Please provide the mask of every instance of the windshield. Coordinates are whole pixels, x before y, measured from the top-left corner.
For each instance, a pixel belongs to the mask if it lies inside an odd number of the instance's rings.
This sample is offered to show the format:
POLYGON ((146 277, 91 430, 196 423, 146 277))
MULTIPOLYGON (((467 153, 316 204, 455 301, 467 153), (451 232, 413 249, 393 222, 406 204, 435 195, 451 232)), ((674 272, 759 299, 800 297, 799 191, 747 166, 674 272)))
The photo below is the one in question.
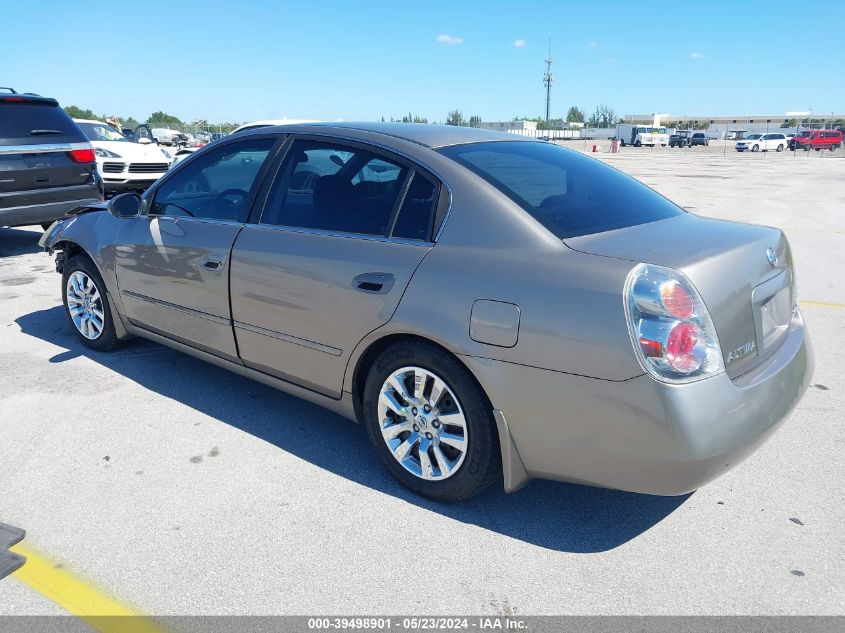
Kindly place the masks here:
POLYGON ((806 137, 810 136, 812 132, 810 131, 803 131, 799 133, 798 136, 802 137, 806 137))
POLYGON ((562 239, 647 223, 680 215, 685 212, 668 200, 639 182, 600 162, 573 151, 545 143, 518 141, 501 141, 458 145, 444 148, 439 151, 477 174, 517 203, 555 235, 562 239))
POLYGON ((131 142, 127 138, 105 123, 92 123, 78 122, 77 124, 90 141, 131 142))

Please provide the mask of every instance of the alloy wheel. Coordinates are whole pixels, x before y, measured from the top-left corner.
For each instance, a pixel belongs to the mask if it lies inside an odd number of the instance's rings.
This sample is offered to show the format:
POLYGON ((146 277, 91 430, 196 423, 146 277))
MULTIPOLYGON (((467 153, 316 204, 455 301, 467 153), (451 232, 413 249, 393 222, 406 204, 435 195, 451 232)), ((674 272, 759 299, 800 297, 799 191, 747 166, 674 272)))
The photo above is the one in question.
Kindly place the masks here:
POLYGON ((459 402, 452 390, 443 379, 430 371, 419 367, 409 366, 394 371, 382 385, 378 403, 378 417, 381 434, 391 453, 400 465, 418 478, 429 481, 445 480, 455 474, 464 462, 468 445, 468 430, 466 418, 459 402))
POLYGON ((86 338, 90 340, 97 340, 101 335, 105 326, 105 316, 102 297, 92 278, 82 271, 76 270, 68 278, 66 292, 68 312, 77 330, 86 338))

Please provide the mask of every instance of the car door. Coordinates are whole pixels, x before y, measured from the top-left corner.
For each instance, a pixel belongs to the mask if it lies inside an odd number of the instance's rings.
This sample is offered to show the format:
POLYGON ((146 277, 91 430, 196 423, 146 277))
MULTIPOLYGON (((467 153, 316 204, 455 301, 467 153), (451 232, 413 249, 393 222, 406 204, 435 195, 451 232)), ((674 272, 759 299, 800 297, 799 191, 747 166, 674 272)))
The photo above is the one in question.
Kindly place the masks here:
POLYGON ((231 359, 237 359, 229 306, 228 269, 231 247, 248 214, 269 155, 279 140, 278 136, 261 136, 224 144, 204 152, 164 179, 159 186, 145 196, 146 214, 127 222, 121 230, 115 250, 117 279, 124 312, 131 323, 198 348, 231 359))
POLYGON ((292 143, 267 195, 260 218, 244 227, 232 249, 231 280, 232 316, 239 350, 243 364, 333 397, 341 396, 343 377, 350 354, 364 336, 390 320, 417 266, 432 246, 435 217, 448 198, 435 178, 406 160, 365 145, 323 137, 299 137, 292 143))

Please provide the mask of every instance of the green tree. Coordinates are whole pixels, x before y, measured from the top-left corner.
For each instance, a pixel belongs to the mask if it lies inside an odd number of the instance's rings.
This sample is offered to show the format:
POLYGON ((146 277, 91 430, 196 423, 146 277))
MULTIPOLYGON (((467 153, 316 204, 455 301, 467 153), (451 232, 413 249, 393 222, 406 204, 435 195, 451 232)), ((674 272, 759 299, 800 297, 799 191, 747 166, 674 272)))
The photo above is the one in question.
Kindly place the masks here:
POLYGON ((477 115, 472 115, 469 120, 469 126, 475 128, 479 127, 479 126, 481 122, 481 117, 477 115))
POLYGON ((402 117, 401 121, 405 123, 428 123, 427 118, 412 114, 410 111, 407 115, 402 117))
POLYGON ((583 123, 585 119, 584 112, 576 106, 574 105, 569 108, 566 118, 566 121, 571 123, 574 122, 579 122, 583 123))
POLYGON ((157 111, 150 115, 147 120, 147 124, 151 127, 168 128, 172 128, 181 130, 184 126, 183 122, 177 117, 161 111, 157 111))
POLYGON ((622 122, 622 119, 617 116, 613 108, 604 103, 597 106, 595 111, 590 117, 587 122, 588 126, 591 127, 603 128, 614 127, 618 122, 622 122))
POLYGON ((66 113, 72 118, 83 119, 97 119, 99 120, 105 118, 96 114, 89 109, 84 110, 75 105, 71 105, 63 108, 66 113))
POLYGON ((448 113, 446 121, 446 125, 462 126, 465 125, 465 121, 463 115, 461 111, 456 109, 448 113))
POLYGON ((123 127, 132 129, 133 130, 141 124, 134 117, 130 116, 123 120, 123 127))

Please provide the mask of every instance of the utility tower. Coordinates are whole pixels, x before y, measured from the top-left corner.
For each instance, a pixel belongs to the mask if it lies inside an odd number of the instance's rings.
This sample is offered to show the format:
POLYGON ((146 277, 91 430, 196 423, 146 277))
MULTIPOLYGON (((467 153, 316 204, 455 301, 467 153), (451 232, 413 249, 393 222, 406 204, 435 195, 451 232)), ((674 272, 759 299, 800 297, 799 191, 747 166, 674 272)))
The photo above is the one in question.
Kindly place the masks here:
POLYGON ((553 81, 553 75, 551 71, 551 67, 554 60, 553 59, 551 53, 551 41, 549 38, 549 43, 548 56, 545 61, 547 67, 544 76, 544 84, 546 88, 546 111, 545 116, 547 124, 550 120, 550 92, 553 81))

